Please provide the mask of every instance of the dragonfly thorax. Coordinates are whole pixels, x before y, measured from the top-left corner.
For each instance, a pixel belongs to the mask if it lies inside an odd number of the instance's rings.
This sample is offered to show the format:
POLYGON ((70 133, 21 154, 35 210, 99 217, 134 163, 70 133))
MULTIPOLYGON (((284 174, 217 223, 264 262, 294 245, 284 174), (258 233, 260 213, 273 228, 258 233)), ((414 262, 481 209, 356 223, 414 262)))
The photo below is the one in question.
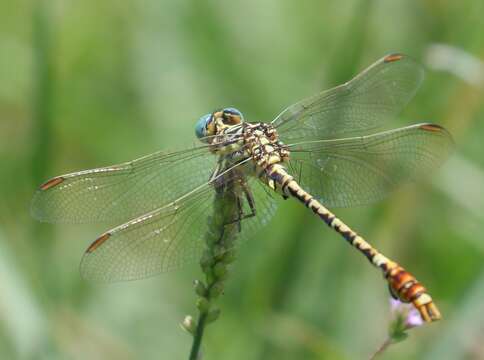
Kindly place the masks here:
POLYGON ((201 118, 199 122, 206 122, 206 129, 205 133, 210 134, 205 138, 201 138, 201 140, 208 143, 211 152, 222 157, 229 164, 233 164, 242 162, 250 158, 252 161, 252 168, 259 178, 263 172, 269 173, 274 166, 279 166, 286 162, 289 158, 290 153, 288 147, 280 141, 277 131, 271 124, 263 123, 253 123, 243 122, 243 118, 238 110, 229 108, 214 113, 201 118))
POLYGON ((247 123, 245 127, 244 132, 244 142, 248 153, 252 158, 256 164, 259 171, 267 171, 270 166, 286 162, 289 158, 290 153, 288 147, 280 141, 276 130, 272 125, 264 123, 255 123, 251 124, 247 123))

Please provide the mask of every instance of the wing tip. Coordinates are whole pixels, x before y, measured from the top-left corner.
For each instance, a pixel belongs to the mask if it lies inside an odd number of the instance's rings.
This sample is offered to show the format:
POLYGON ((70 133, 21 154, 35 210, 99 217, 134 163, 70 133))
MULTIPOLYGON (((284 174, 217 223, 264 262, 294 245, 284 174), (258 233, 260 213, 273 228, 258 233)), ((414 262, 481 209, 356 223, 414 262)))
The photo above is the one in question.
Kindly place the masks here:
POLYGON ((418 126, 419 129, 430 133, 434 133, 438 136, 440 136, 443 140, 447 142, 447 148, 450 154, 452 152, 455 146, 455 142, 453 137, 451 133, 444 127, 438 124, 432 123, 423 123, 418 126))
POLYGON ((432 132, 440 132, 444 131, 447 132, 447 130, 442 126, 437 124, 431 123, 426 123, 421 125, 418 127, 422 130, 432 132))
POLYGON ((393 53, 384 57, 383 60, 385 63, 389 63, 398 61, 405 57, 405 55, 400 53, 393 53))
POLYGON ((58 185, 62 183, 65 179, 64 177, 60 176, 56 177, 55 177, 47 181, 41 185, 40 184, 39 190, 44 191, 45 191, 58 185))
POLYGON ((446 136, 453 142, 453 138, 450 132, 444 127, 438 124, 432 123, 424 123, 419 125, 419 129, 424 131, 438 133, 442 134, 446 136))
POLYGON ((99 237, 92 243, 89 246, 86 250, 86 254, 89 254, 93 252, 99 247, 112 236, 110 232, 107 232, 105 233, 99 237))

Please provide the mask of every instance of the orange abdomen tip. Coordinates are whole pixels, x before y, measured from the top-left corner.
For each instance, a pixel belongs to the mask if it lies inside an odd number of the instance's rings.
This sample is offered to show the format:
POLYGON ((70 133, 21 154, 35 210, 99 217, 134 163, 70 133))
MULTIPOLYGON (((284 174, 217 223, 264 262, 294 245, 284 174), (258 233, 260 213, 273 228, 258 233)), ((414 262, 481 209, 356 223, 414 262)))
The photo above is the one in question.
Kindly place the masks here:
POLYGON ((400 266, 397 265, 386 273, 386 276, 389 282, 392 295, 394 295, 403 302, 411 302, 420 313, 422 320, 429 322, 440 320, 441 316, 440 312, 425 288, 421 283, 416 280, 416 278, 400 266))

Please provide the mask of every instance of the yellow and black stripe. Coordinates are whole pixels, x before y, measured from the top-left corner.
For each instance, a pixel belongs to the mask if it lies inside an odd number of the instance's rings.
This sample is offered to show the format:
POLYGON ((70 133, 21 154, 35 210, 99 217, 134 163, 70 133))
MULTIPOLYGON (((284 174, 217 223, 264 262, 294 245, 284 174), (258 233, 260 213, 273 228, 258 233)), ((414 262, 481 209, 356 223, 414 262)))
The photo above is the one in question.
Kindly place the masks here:
POLYGON ((387 258, 332 213, 310 194, 303 189, 285 170, 283 166, 278 163, 268 168, 268 175, 279 185, 281 190, 285 195, 294 197, 300 201, 317 215, 330 227, 340 234, 350 244, 358 250, 375 266, 381 269, 385 277, 388 281, 391 294, 397 298, 404 302, 411 302, 421 314, 422 319, 428 322, 439 320, 441 315, 431 297, 421 283, 417 281, 415 277, 395 262, 387 258))

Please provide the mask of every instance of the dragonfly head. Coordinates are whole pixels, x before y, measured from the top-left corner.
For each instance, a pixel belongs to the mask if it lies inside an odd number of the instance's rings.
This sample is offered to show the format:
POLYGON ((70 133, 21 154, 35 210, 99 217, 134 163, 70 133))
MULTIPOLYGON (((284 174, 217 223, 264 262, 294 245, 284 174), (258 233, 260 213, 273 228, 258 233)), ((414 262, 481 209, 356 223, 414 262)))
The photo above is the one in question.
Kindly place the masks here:
POLYGON ((230 107, 219 110, 213 112, 213 113, 202 116, 197 122, 195 128, 195 132, 197 137, 201 140, 206 137, 216 135, 222 130, 228 127, 240 124, 244 121, 242 113, 238 110, 230 107))

